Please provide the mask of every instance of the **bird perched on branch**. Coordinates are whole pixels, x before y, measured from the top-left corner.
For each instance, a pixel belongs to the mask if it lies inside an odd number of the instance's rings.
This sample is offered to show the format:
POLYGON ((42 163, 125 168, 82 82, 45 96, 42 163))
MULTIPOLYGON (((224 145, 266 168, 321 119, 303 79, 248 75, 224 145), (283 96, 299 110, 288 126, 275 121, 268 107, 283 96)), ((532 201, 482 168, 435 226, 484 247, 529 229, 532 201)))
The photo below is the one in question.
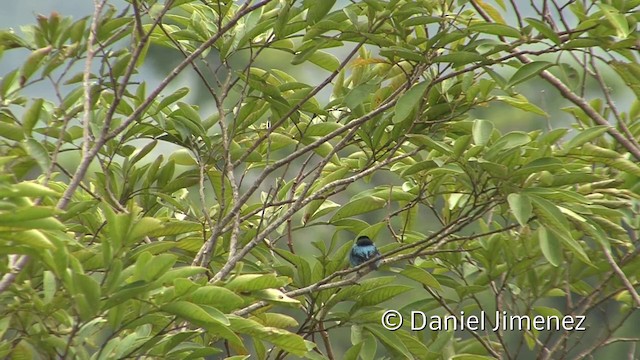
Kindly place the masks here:
MULTIPOLYGON (((369 237, 365 236, 361 236, 357 238, 356 242, 352 248, 349 255, 349 260, 352 267, 360 265, 368 260, 381 255, 380 253, 369 237)), ((377 269, 380 264, 380 259, 368 265, 373 270, 377 269)))

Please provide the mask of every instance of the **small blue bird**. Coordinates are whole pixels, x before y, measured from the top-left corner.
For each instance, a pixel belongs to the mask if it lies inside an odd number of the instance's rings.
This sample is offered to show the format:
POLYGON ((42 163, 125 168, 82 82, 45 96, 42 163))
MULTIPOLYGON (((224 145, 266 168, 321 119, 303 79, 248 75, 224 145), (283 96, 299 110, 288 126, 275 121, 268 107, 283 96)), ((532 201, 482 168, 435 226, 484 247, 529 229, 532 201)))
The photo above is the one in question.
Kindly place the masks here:
MULTIPOLYGON (((360 236, 356 241, 350 252, 349 256, 349 260, 352 267, 355 267, 363 263, 372 258, 380 255, 378 250, 369 237, 365 236, 360 236)), ((380 263, 380 259, 370 264, 370 268, 373 270, 377 269, 380 263)))

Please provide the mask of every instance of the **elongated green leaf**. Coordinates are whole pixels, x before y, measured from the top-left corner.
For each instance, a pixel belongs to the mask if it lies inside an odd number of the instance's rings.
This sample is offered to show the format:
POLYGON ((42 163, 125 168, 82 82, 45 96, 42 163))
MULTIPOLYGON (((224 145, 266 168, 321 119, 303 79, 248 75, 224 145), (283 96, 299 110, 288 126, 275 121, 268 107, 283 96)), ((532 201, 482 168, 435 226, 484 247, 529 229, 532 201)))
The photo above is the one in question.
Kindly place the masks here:
POLYGON ((357 360, 359 359, 359 355, 364 344, 364 342, 359 342, 347 350, 342 358, 344 360, 357 360))
POLYGON ((177 301, 161 306, 161 310, 180 317, 186 320, 194 322, 196 324, 202 324, 219 323, 227 326, 231 324, 225 315, 219 312, 211 312, 196 304, 186 301, 177 301))
POLYGON ((418 282, 426 286, 432 287, 439 290, 441 289, 440 283, 428 272, 422 268, 418 267, 414 265, 408 265, 405 269, 400 272, 400 274, 418 282))
MULTIPOLYGON (((631 62, 629 64, 622 61, 614 60, 609 62, 609 63, 616 72, 622 79, 629 88, 633 91, 637 98, 640 98, 640 64, 631 62)), ((636 104, 635 111, 637 113, 638 106, 636 104)))
POLYGON ((312 25, 318 22, 330 11, 334 4, 335 4, 336 0, 324 0, 322 1, 306 1, 311 4, 308 9, 307 14, 306 20, 308 24, 312 25))
POLYGON ((189 296, 189 301, 201 305, 211 305, 217 307, 222 311, 227 312, 240 307, 243 303, 243 299, 231 291, 225 288, 216 286, 203 286, 192 292, 189 296))
POLYGON ((561 264, 563 259, 562 254, 562 246, 560 242, 552 231, 548 231, 544 226, 539 228, 538 233, 539 244, 543 254, 549 263, 556 267, 557 267, 561 264))
POLYGON ((140 268, 136 267, 136 271, 140 276, 138 277, 148 282, 149 282, 159 277, 171 269, 177 260, 177 257, 173 254, 160 254, 153 257, 150 261, 140 268))
POLYGON ((451 360, 491 360, 495 359, 493 357, 475 354, 457 354, 449 358, 451 360))
POLYGON ((43 107, 44 99, 40 98, 34 101, 34 102, 25 113, 23 117, 23 128, 25 136, 30 137, 33 129, 35 125, 39 119, 43 107))
POLYGON ((255 321, 235 316, 230 317, 231 324, 230 328, 236 332, 249 335, 250 337, 268 341, 282 349, 295 355, 301 356, 305 354, 313 348, 313 343, 307 342, 300 336, 285 330, 271 327, 266 327, 255 321))
POLYGON ((531 200, 532 200, 534 213, 538 216, 539 220, 549 231, 554 233, 559 238, 563 245, 573 252, 580 260, 590 265, 590 261, 586 253, 582 247, 572 236, 569 230, 569 226, 567 221, 563 214, 557 206, 547 200, 537 196, 530 196, 531 200))
POLYGON ((478 62, 482 63, 488 60, 487 58, 477 53, 468 51, 459 51, 454 53, 442 55, 434 57, 432 61, 435 63, 452 63, 453 66, 456 67, 462 66, 471 63, 478 62))
POLYGON ((364 83, 366 84, 361 84, 357 86, 350 91, 349 92, 344 99, 345 104, 351 109, 354 110, 360 105, 375 91, 376 85, 364 83))
POLYGON ((486 145, 490 138, 494 128, 494 124, 490 121, 481 119, 474 120, 472 131, 474 142, 478 145, 486 145))
POLYGON ((544 171, 554 171, 562 167, 562 163, 559 159, 550 157, 545 157, 536 159, 526 164, 519 169, 514 172, 514 176, 525 176, 534 173, 544 171))
MULTIPOLYGON (((486 12, 486 14, 490 16, 492 20, 499 24, 506 24, 505 20, 503 18, 500 14, 499 10, 495 8, 489 4, 481 0, 479 0, 475 2, 479 6, 486 12)), ((501 1, 496 2, 504 9, 504 5, 501 1)))
POLYGON ((421 171, 428 170, 439 167, 439 164, 432 160, 426 160, 417 163, 406 168, 402 171, 401 176, 404 177, 412 175, 417 173, 421 171))
POLYGON ((598 126, 594 126, 581 131, 574 137, 564 144, 563 149, 564 147, 565 152, 582 145, 593 140, 597 138, 609 130, 610 127, 605 125, 598 126))
POLYGON ((186 221, 182 221, 174 221, 170 222, 162 223, 162 227, 152 229, 148 231, 147 236, 151 236, 155 237, 176 235, 183 234, 191 232, 195 232, 202 231, 202 225, 198 223, 186 221))
POLYGON ((394 109, 394 115, 392 119, 393 123, 399 123, 406 119, 418 105, 424 94, 428 86, 428 82, 423 82, 414 86, 401 96, 398 100, 394 109))
POLYGON ((282 277, 277 277, 273 274, 244 274, 233 278, 230 282, 225 285, 225 288, 238 292, 243 292, 252 291, 270 288, 278 288, 285 285, 289 282, 288 278, 282 277))
POLYGON ((603 12, 606 18, 616 31, 616 36, 622 39, 627 38, 631 32, 628 21, 624 14, 617 9, 613 6, 606 4, 597 4, 603 12))
POLYGON ((56 214, 56 209, 52 207, 40 206, 32 206, 34 207, 23 208, 13 211, 0 211, 0 225, 9 225, 12 223, 21 221, 38 219, 45 218, 52 216, 56 214))
POLYGON ((368 292, 357 300, 357 304, 360 306, 367 306, 376 305, 383 302, 393 298, 399 295, 411 290, 412 287, 404 285, 389 285, 374 289, 368 292))
POLYGON ((515 38, 519 38, 521 36, 520 32, 516 29, 507 25, 502 24, 490 23, 483 23, 470 26, 469 29, 471 31, 502 36, 515 38))
POLYGON ((47 172, 51 166, 51 160, 48 152, 44 145, 34 139, 27 139, 24 143, 26 149, 28 154, 36 161, 40 168, 43 172, 47 172))
POLYGON ((511 210, 514 215, 521 226, 525 226, 528 222, 531 216, 532 210, 532 205, 530 199, 525 195, 513 193, 508 195, 507 199, 511 210))
POLYGON ((155 218, 149 217, 144 217, 135 223, 131 231, 128 235, 128 241, 133 241, 138 239, 141 237, 146 236, 150 233, 161 228, 162 224, 160 220, 155 218))
POLYGON ((438 151, 444 155, 448 155, 452 153, 452 148, 448 145, 443 142, 433 140, 432 138, 426 135, 420 134, 406 134, 407 138, 409 138, 411 142, 417 145, 424 145, 427 149, 434 150, 438 151))
POLYGON ((556 32, 547 24, 537 19, 533 18, 526 18, 525 21, 534 28, 542 35, 554 42, 555 44, 560 45, 560 39, 556 32))
POLYGON ((356 285, 343 289, 334 296, 327 302, 327 306, 332 306, 340 301, 347 300, 355 300, 360 297, 365 293, 373 289, 379 288, 391 283, 397 280, 395 276, 386 276, 384 277, 378 277, 361 281, 356 285))
POLYGON ((563 234, 563 236, 570 236, 569 231, 569 225, 566 219, 558 207, 550 201, 536 195, 529 195, 533 205, 534 212, 547 227, 555 230, 563 234))
POLYGON ((324 51, 318 50, 309 56, 308 60, 312 63, 328 71, 332 72, 338 70, 340 66, 340 62, 337 57, 329 53, 324 51))
POLYGON ((529 102, 527 99, 520 95, 516 97, 497 95, 496 99, 516 108, 520 109, 524 111, 536 114, 542 116, 548 116, 548 114, 541 108, 529 102))
POLYGON ((206 269, 202 267, 190 266, 182 266, 184 267, 174 268, 170 270, 161 276, 155 283, 162 284, 173 283, 174 280, 178 278, 186 278, 206 272, 206 269))
POLYGON ((24 139, 24 130, 19 126, 13 124, 7 123, 0 121, 0 137, 8 139, 15 141, 20 141, 24 139))
POLYGON ((339 220, 353 216, 373 211, 381 208, 386 205, 386 201, 380 198, 372 196, 366 196, 368 197, 358 198, 349 202, 339 209, 330 220, 332 223, 339 220))
POLYGON ((23 245, 34 248, 41 249, 51 249, 55 248, 54 244, 41 232, 35 229, 27 229, 29 230, 22 231, 0 232, 0 244, 2 244, 6 241, 11 241, 15 244, 23 245))
POLYGON ((379 327, 369 326, 364 327, 370 332, 378 339, 387 347, 394 350, 400 354, 406 359, 412 359, 414 358, 404 344, 398 337, 394 332, 383 329, 379 327))
POLYGON ((511 87, 523 82, 537 75, 541 72, 550 67, 554 64, 549 62, 543 61, 535 61, 530 63, 526 64, 519 68, 509 80, 507 84, 508 87, 511 87))
POLYGON ((23 64, 21 71, 21 83, 24 84, 33 74, 38 68, 41 64, 44 58, 52 51, 53 47, 50 45, 33 51, 27 58, 23 64))

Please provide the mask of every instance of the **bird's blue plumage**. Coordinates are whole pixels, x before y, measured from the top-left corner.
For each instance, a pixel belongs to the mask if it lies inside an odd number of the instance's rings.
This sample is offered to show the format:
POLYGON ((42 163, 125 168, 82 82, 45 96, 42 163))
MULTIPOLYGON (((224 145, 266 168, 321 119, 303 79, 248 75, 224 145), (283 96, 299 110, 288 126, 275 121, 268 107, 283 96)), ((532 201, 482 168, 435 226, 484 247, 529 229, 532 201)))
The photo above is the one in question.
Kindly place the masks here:
MULTIPOLYGON (((366 236, 360 236, 352 248, 349 256, 349 260, 352 267, 355 267, 365 262, 370 259, 380 255, 380 254, 376 247, 371 240, 366 236)), ((379 260, 370 264, 371 269, 376 269, 379 265, 380 261, 379 260)))

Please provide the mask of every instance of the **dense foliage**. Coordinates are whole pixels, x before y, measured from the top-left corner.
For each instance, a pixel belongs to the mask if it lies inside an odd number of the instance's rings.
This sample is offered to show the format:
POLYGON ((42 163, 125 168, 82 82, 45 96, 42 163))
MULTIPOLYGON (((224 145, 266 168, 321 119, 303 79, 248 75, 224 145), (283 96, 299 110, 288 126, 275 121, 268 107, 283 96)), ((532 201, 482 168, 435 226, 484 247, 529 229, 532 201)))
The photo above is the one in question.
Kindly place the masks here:
POLYGON ((510 2, 482 0, 245 1, 130 0, 126 6, 95 0, 95 14, 78 20, 54 13, 17 32, 0 31, 0 53, 21 52, 26 56, 19 69, 1 69, 0 98, 0 342, 0 356, 18 359, 237 358, 375 359, 380 357, 430 359, 539 358, 636 357, 640 262, 636 232, 640 171, 639 0, 510 2), (531 316, 586 316, 586 330, 514 331, 412 331, 408 322, 396 332, 383 328, 381 315, 391 308, 408 318, 413 310, 434 316, 503 312, 531 316), (346 256, 359 234, 374 239, 383 256, 381 269, 371 272, 367 263, 351 269, 346 256), (547 121, 548 128, 514 132, 519 119, 547 121), (532 86, 545 89, 542 101, 529 101, 532 86), (143 75, 151 68, 161 78, 158 82, 143 75), (572 130, 561 122, 562 116, 572 117, 572 130), (179 59, 170 67, 163 59, 179 59))

